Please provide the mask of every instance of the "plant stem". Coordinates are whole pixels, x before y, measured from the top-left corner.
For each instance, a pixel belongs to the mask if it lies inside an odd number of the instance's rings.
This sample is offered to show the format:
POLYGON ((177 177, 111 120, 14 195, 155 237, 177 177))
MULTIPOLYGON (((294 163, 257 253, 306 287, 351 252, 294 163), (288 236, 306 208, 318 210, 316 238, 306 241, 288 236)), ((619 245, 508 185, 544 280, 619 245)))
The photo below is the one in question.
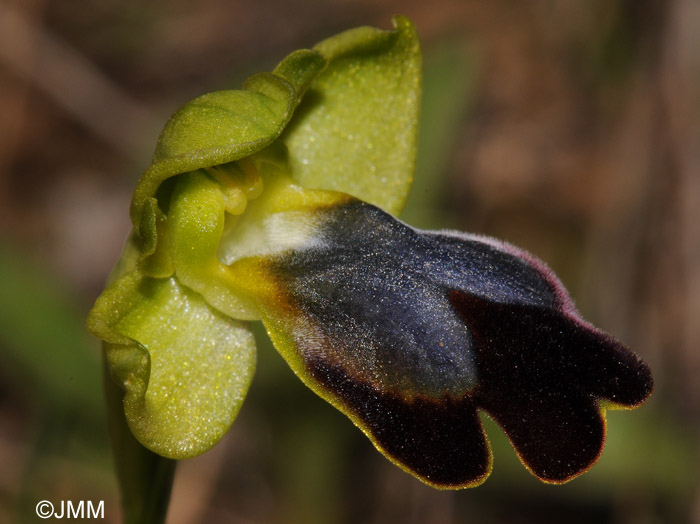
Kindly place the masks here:
POLYGON ((141 445, 133 436, 127 425, 123 409, 123 391, 113 382, 105 365, 104 370, 104 384, 108 413, 108 420, 116 471, 121 491, 124 524, 163 524, 166 517, 177 461, 165 458, 150 451, 141 445))

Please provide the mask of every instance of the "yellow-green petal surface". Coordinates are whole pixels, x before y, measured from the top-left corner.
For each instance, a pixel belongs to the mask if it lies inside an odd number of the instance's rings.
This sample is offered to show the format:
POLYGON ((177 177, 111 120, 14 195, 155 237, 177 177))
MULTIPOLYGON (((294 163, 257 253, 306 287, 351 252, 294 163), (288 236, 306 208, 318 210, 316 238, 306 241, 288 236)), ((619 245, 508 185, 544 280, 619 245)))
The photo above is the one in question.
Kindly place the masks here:
POLYGON ((407 197, 414 173, 418 119, 421 90, 421 54, 415 28, 405 17, 395 17, 395 30, 385 31, 369 27, 353 29, 330 38, 314 47, 328 62, 326 69, 314 79, 282 138, 288 148, 291 172, 299 185, 305 187, 341 191, 378 206, 395 215, 400 212, 407 197))
POLYGON ((247 324, 227 318, 210 307, 200 295, 180 285, 175 278, 161 279, 144 278, 134 272, 114 282, 98 300, 92 314, 92 319, 109 317, 112 326, 96 325, 90 326, 105 339, 105 352, 112 376, 125 391, 124 408, 127 421, 135 437, 147 448, 166 457, 180 459, 195 456, 209 449, 220 440, 237 415, 249 386, 255 366, 255 341, 247 324), (107 309, 112 310, 112 315, 100 315, 107 309))

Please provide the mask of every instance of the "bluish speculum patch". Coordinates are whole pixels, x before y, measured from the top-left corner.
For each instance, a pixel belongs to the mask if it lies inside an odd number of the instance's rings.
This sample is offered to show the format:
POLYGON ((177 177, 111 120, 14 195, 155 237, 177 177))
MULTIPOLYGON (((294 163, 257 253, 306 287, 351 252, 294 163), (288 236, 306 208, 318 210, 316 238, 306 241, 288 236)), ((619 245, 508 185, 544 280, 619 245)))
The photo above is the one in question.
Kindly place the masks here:
POLYGON ((505 430, 526 466, 544 481, 563 482, 585 471, 599 456, 606 431, 600 403, 606 402, 619 406, 636 406, 651 393, 650 369, 620 343, 581 320, 562 285, 542 262, 510 245, 487 238, 451 232, 423 232, 407 226, 374 206, 352 199, 314 210, 317 225, 306 244, 262 257, 242 259, 240 265, 274 283, 275 291, 259 301, 263 321, 292 368, 314 389, 349 415, 384 453, 426 481, 440 486, 464 486, 481 482, 491 469, 491 456, 477 413, 486 410, 505 430))

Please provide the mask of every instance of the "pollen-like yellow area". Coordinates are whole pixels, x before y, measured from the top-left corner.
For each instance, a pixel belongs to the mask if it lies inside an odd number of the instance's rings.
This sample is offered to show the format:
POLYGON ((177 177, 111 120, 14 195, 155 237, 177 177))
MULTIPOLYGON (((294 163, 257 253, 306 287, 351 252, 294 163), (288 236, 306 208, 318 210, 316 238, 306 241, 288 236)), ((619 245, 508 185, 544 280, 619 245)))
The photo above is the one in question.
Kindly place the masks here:
MULTIPOLYGON (((295 183, 283 166, 264 161, 256 163, 248 158, 237 163, 237 171, 233 175, 248 198, 246 210, 240 216, 229 213, 218 251, 219 261, 228 266, 245 257, 258 256, 269 256, 291 250, 317 246, 322 240, 319 230, 321 218, 320 210, 346 201, 349 197, 339 192, 302 188, 295 183)), ((221 191, 226 191, 223 183, 221 191)))
POLYGON ((278 286, 273 276, 266 271, 266 265, 263 258, 258 257, 246 257, 236 262, 228 267, 228 271, 233 281, 237 282, 237 290, 242 293, 255 298, 255 302, 261 305, 279 304, 281 294, 278 286))
POLYGON ((239 162, 234 162, 227 164, 210 167, 205 171, 220 184, 223 197, 224 206, 227 213, 234 216, 242 215, 245 211, 249 200, 253 200, 259 197, 263 191, 263 180, 255 165, 250 161, 246 159, 239 162))
POLYGON ((244 212, 247 204, 247 199, 241 189, 237 187, 233 187, 224 189, 224 205, 227 212, 233 215, 239 215, 244 212))
POLYGON ((243 172, 244 178, 243 188, 248 199, 252 200, 257 198, 262 194, 263 188, 263 179, 254 163, 249 158, 244 158, 238 161, 238 164, 243 172))
POLYGON ((237 261, 252 257, 271 257, 290 250, 298 250, 317 246, 323 242, 320 226, 324 215, 318 211, 351 198, 338 192, 302 188, 294 183, 283 161, 271 154, 257 158, 225 164, 180 175, 173 191, 168 212, 168 232, 175 275, 181 283, 200 294, 210 305, 228 316, 241 320, 255 320, 260 319, 258 297, 262 290, 257 287, 266 285, 262 274, 237 272, 231 266, 237 261), (252 284, 256 289, 250 292, 245 292, 252 284))

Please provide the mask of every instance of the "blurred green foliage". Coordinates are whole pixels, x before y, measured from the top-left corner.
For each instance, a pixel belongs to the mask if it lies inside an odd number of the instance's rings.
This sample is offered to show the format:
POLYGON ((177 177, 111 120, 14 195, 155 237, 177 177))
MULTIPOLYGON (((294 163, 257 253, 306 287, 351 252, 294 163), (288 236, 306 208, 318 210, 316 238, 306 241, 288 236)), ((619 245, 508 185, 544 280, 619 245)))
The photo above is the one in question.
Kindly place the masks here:
POLYGON ((5 380, 11 381, 15 387, 25 391, 27 398, 35 399, 48 409, 69 410, 91 418, 103 411, 99 369, 99 356, 95 351, 95 345, 83 328, 85 312, 77 306, 76 301, 51 275, 49 268, 38 267, 5 241, 0 246, 0 280, 2 287, 0 298, 0 341, 4 350, 1 355, 5 380))
POLYGON ((24 430, 26 461, 23 469, 15 480, 18 497, 15 504, 0 509, 0 514, 14 515, 13 519, 19 522, 35 522, 34 506, 41 499, 103 500, 115 490, 106 431, 99 359, 96 343, 90 339, 83 328, 86 311, 80 308, 75 297, 52 277, 50 269, 37 264, 7 241, 0 241, 0 375, 11 398, 21 398, 31 415, 32 425, 24 430))

